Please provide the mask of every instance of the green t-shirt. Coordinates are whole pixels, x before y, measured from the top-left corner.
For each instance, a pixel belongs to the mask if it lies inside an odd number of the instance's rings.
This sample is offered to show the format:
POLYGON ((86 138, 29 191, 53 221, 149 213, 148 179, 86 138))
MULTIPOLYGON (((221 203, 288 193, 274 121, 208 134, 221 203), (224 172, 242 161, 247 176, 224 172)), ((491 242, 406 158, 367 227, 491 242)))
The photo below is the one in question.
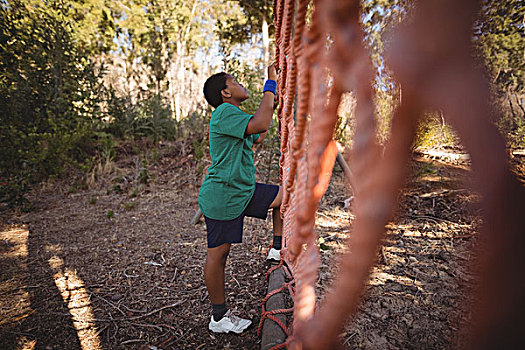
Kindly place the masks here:
POLYGON ((206 217, 217 220, 230 220, 239 216, 247 206, 253 195, 255 188, 255 170, 252 147, 254 142, 258 139, 259 135, 245 135, 247 125, 252 116, 242 111, 237 107, 227 103, 223 103, 212 112, 209 131, 210 152, 212 163, 200 189, 198 202, 202 212, 206 217))

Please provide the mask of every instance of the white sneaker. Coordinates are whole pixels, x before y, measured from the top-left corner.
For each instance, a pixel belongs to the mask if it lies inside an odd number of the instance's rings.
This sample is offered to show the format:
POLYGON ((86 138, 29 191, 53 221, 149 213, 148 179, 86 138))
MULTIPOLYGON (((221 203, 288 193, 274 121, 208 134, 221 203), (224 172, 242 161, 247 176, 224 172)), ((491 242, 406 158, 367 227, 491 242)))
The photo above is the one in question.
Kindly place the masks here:
POLYGON ((238 334, 243 332, 247 328, 252 324, 251 320, 243 319, 237 316, 231 314, 229 309, 224 316, 219 321, 215 322, 212 315, 209 325, 209 330, 210 330, 216 333, 229 333, 230 331, 238 334))
POLYGON ((280 250, 275 249, 272 247, 268 253, 267 260, 272 260, 278 262, 280 262, 281 258, 280 254, 280 250))

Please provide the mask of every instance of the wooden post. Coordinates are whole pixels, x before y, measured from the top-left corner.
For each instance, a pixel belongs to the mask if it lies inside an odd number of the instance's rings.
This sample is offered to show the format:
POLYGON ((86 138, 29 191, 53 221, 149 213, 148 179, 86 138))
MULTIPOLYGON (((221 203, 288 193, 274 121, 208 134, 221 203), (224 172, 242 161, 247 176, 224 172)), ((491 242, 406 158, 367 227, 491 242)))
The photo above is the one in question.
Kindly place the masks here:
POLYGON ((336 159, 337 163, 339 164, 343 171, 348 182, 354 191, 355 191, 355 189, 353 181, 353 174, 351 170, 343 156, 342 156, 341 152, 338 152, 336 159))
MULTIPOLYGON (((286 341, 286 334, 277 323, 270 319, 265 319, 263 325, 262 331, 261 350, 267 350, 286 341)), ((268 286, 268 293, 283 286, 285 282, 285 276, 282 266, 272 272, 269 277, 268 286)), ((285 301, 283 293, 277 293, 269 298, 266 303, 265 308, 267 311, 285 308, 285 301)), ((282 314, 278 314, 274 316, 282 321, 286 326, 286 315, 282 314)))
POLYGON ((193 225, 197 224, 203 215, 200 209, 201 208, 198 208, 193 217, 191 221, 190 220, 190 224, 194 224, 193 225))

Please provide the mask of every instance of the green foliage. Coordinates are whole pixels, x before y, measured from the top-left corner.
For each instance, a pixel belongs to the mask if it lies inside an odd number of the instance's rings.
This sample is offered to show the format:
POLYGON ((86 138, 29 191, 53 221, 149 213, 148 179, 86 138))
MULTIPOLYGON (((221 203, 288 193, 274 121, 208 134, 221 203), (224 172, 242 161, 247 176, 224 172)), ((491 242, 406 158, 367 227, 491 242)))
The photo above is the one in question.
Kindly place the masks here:
POLYGON ((102 131, 95 131, 94 135, 98 149, 98 153, 101 159, 107 162, 108 161, 114 160, 115 156, 115 141, 113 135, 102 131))
POLYGON ((474 41, 480 61, 484 62, 491 83, 494 95, 493 104, 494 110, 498 111, 502 118, 496 122, 501 131, 508 136, 509 142, 523 146, 525 137, 525 109, 523 103, 523 97, 525 93, 525 61, 523 57, 525 50, 525 37, 523 33, 523 16, 525 9, 524 1, 514 0, 507 0, 495 1, 483 0, 482 8, 475 32, 474 41))
MULTIPOLYGON (((523 33, 523 16, 525 5, 521 0, 504 0, 500 1, 482 0, 479 17, 473 28, 474 53, 485 66, 494 96, 492 102, 495 114, 502 117, 495 122, 511 144, 521 144, 525 138, 525 108, 523 102, 525 79, 525 61, 522 56, 525 51, 525 37, 523 33)), ((363 0, 362 5, 362 21, 365 34, 364 40, 369 49, 376 72, 375 86, 376 94, 375 100, 378 114, 378 137, 383 142, 389 137, 390 121, 393 109, 398 101, 399 89, 384 62, 384 52, 389 43, 389 29, 404 21, 409 21, 417 0, 363 0)), ((449 143, 454 138, 449 128, 431 118, 427 122, 423 123, 419 131, 418 142, 427 145, 449 143)))
POLYGON ((517 131, 518 139, 516 143, 520 146, 523 147, 525 146, 525 123, 519 127, 517 131))
MULTIPOLYGON (((1 0, 0 5, 0 116, 0 201, 31 207, 22 196, 37 182, 62 175, 72 166, 87 172, 96 166, 110 171, 115 155, 115 145, 123 140, 150 140, 150 144, 176 138, 190 140, 195 160, 202 160, 208 152, 208 128, 211 111, 201 106, 202 95, 191 96, 217 63, 202 67, 200 62, 206 62, 219 43, 224 60, 224 68, 246 86, 252 97, 241 106, 247 113, 255 113, 260 103, 264 72, 260 67, 263 57, 257 57, 263 22, 269 23, 272 34, 272 0, 239 0, 226 2, 215 0, 54 0, 1 0), (103 87, 102 77, 108 72, 115 74, 106 80, 107 88, 103 87)), ((520 0, 484 1, 474 37, 480 59, 485 63, 495 94, 495 110, 502 111, 503 117, 497 124, 516 144, 525 145, 525 120, 523 102, 525 79, 523 20, 524 5, 520 0)), ((379 139, 383 142, 388 139, 392 112, 399 100, 399 90, 383 61, 384 48, 388 43, 387 28, 407 19, 415 2, 411 0, 363 0, 362 4, 365 39, 376 70, 375 95, 379 139)), ((455 142, 455 136, 439 115, 432 115, 420 126, 416 146, 448 145, 455 142)), ((279 141, 275 119, 265 141, 258 149, 268 167, 268 176, 278 173, 279 141)), ((135 189, 129 196, 136 196, 140 185, 151 181, 147 166, 157 162, 156 150, 150 155, 135 145, 134 153, 141 156, 136 165, 135 189)), ((340 108, 342 117, 336 131, 336 138, 344 144, 348 142, 353 125, 352 113, 353 102, 349 101, 348 108, 340 108)), ((83 184, 73 184, 71 190, 79 190, 83 184)), ((109 191, 119 192, 111 184, 109 191)))
POLYGON ((390 135, 391 123, 394 110, 397 106, 398 102, 397 89, 393 88, 388 91, 381 89, 376 89, 376 93, 374 98, 375 102, 377 121, 377 136, 380 143, 384 144, 388 139, 390 135))
POLYGON ((29 6, 20 1, 4 1, 0 10, 0 92, 2 123, 0 127, 0 179, 7 184, 0 196, 0 200, 16 203, 31 185, 50 176, 62 174, 68 165, 80 165, 94 149, 93 136, 93 126, 97 120, 97 101, 90 92, 97 89, 99 83, 95 74, 95 67, 73 39, 70 25, 67 19, 69 8, 61 1, 53 2, 45 6, 29 6))
POLYGON ((192 113, 187 117, 181 120, 177 127, 178 133, 177 131, 178 138, 191 140, 194 158, 197 162, 201 160, 209 153, 209 143, 208 138, 209 124, 211 116, 211 109, 208 110, 201 112, 196 111, 192 113))
POLYGON ((207 109, 202 111, 195 111, 180 121, 177 125, 177 138, 188 139, 192 139, 192 140, 196 138, 201 139, 205 137, 207 138, 207 134, 212 111, 211 107, 207 106, 207 109))
POLYGON ((148 172, 147 162, 143 159, 142 164, 142 165, 138 167, 136 177, 135 179, 137 184, 147 184, 150 178, 149 171, 148 172))
POLYGON ((114 211, 112 210, 108 210, 106 214, 106 217, 109 219, 113 218, 115 215, 114 211))
POLYGON ((130 97, 117 97, 113 91, 112 91, 107 102, 108 108, 107 114, 109 122, 105 123, 105 131, 119 138, 132 137, 149 137, 155 142, 162 140, 170 140, 174 138, 175 134, 176 123, 171 116, 171 112, 163 100, 160 95, 154 95, 143 99, 133 104, 130 97))
POLYGON ((389 44, 388 40, 385 36, 389 29, 406 19, 414 2, 413 0, 365 0, 361 2, 362 8, 362 19, 365 36, 364 40, 370 51, 372 63, 376 71, 376 79, 375 84, 376 90, 394 94, 396 88, 395 84, 387 67, 385 67, 384 56, 385 47, 389 44))
POLYGON ((482 9, 475 39, 478 46, 481 50, 486 63, 489 68, 493 80, 504 91, 508 88, 519 91, 523 89, 525 82, 525 61, 522 56, 525 50, 525 37, 523 34, 523 19, 525 8, 523 1, 517 0, 504 0, 496 1, 484 0, 482 3, 482 9))
POLYGON ((173 139, 175 131, 175 122, 171 117, 171 112, 159 95, 156 95, 152 97, 139 102, 140 103, 135 110, 136 112, 135 117, 132 121, 132 135, 151 136, 154 142, 161 140, 159 139, 169 140, 173 139))
POLYGON ((157 148, 154 148, 152 152, 151 159, 152 159, 152 163, 155 164, 158 162, 159 158, 159 156, 157 148))
POLYGON ((195 139, 193 139, 192 142, 194 153, 193 151, 196 160, 201 160, 205 156, 206 142, 202 142, 205 140, 201 140, 199 143, 199 140, 195 139))
POLYGON ((117 7, 107 0, 55 0, 51 2, 44 0, 29 0, 19 1, 7 0, 6 2, 16 7, 19 3, 24 3, 27 8, 36 12, 45 12, 53 18, 61 19, 70 29, 70 33, 71 37, 83 51, 89 52, 95 54, 105 53, 114 48, 113 37, 114 39, 116 29, 114 23, 113 14, 117 7))
POLYGON ((206 2, 197 0, 133 0, 123 0, 124 6, 119 6, 114 14, 119 32, 119 39, 126 43, 120 47, 129 63, 139 60, 150 68, 152 74, 148 75, 150 82, 154 87, 156 94, 160 94, 167 83, 166 78, 169 73, 171 62, 193 52, 198 48, 209 46, 201 29, 206 23, 207 18, 197 18, 197 11, 206 7, 206 2))
POLYGON ((412 147, 416 148, 420 147, 425 148, 453 146, 459 142, 457 137, 452 128, 444 122, 443 116, 439 113, 430 113, 425 120, 420 123, 417 131, 416 138, 412 147))
POLYGON ((269 0, 235 0, 241 8, 232 8, 231 5, 224 5, 226 10, 226 16, 217 18, 217 34, 223 45, 242 44, 247 42, 252 34, 261 33, 263 19, 271 23, 273 8, 273 1, 269 0))

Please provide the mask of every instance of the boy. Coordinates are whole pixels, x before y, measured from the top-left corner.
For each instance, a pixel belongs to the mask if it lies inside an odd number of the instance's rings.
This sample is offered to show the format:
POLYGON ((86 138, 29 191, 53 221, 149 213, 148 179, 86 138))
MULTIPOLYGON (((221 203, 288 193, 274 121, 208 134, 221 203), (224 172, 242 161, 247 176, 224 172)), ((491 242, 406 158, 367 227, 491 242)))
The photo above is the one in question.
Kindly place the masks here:
POLYGON ((280 186, 255 183, 255 170, 252 146, 264 140, 272 118, 276 93, 276 72, 273 64, 268 69, 268 79, 265 84, 262 100, 258 109, 253 116, 245 113, 239 109, 241 103, 250 97, 248 91, 230 75, 225 73, 217 73, 206 80, 203 90, 206 100, 215 109, 212 113, 209 130, 210 152, 212 163, 200 189, 198 203, 206 221, 208 247, 204 273, 206 285, 212 306, 212 314, 209 326, 210 330, 217 333, 242 332, 251 324, 250 320, 240 318, 232 314, 225 305, 225 265, 232 243, 242 243, 243 218, 247 216, 265 219, 269 209, 273 207, 273 246, 270 250, 267 260, 280 260, 282 221, 279 208, 282 200, 282 191, 280 186))

